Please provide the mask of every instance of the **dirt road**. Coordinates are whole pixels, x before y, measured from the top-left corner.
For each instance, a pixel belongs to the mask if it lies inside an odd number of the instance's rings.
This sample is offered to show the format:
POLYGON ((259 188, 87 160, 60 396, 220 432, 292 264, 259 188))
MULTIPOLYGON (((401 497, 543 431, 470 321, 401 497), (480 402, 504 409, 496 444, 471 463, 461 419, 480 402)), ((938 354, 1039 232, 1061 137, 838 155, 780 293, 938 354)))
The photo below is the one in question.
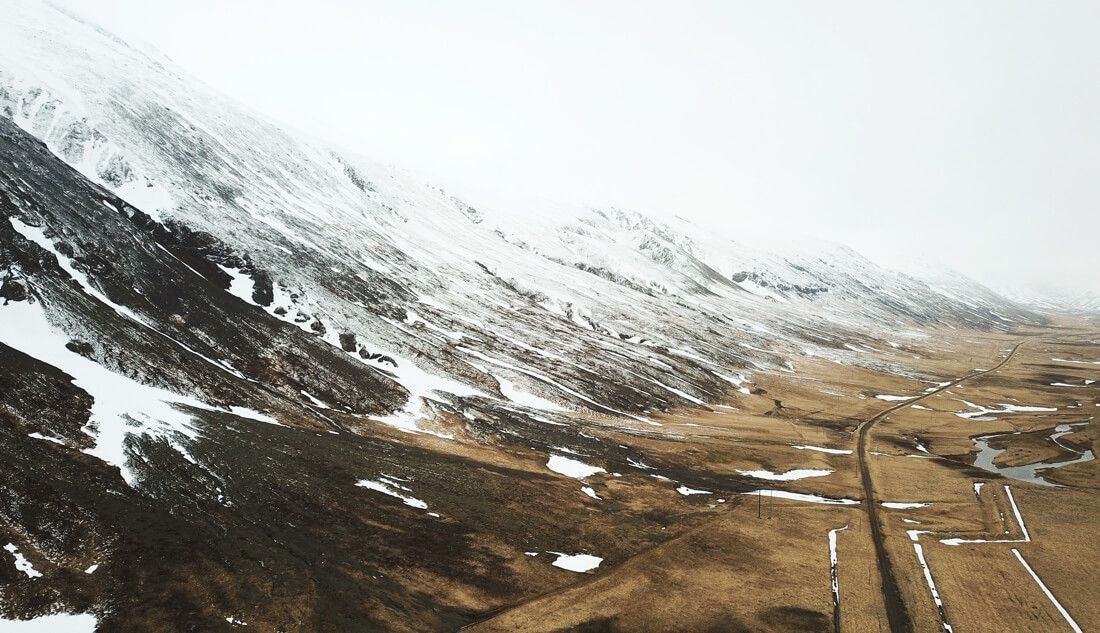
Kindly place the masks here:
POLYGON ((861 423, 857 429, 858 442, 857 457, 867 513, 876 555, 876 560, 880 575, 882 592, 891 633, 910 633, 913 629, 905 604, 898 586, 884 542, 874 492, 874 487, 867 459, 867 438, 870 430, 878 422, 893 412, 940 393, 970 379, 999 370, 1010 361, 1025 341, 1021 341, 1015 345, 1005 358, 991 368, 972 372, 949 383, 910 399, 898 403, 882 411, 861 423))

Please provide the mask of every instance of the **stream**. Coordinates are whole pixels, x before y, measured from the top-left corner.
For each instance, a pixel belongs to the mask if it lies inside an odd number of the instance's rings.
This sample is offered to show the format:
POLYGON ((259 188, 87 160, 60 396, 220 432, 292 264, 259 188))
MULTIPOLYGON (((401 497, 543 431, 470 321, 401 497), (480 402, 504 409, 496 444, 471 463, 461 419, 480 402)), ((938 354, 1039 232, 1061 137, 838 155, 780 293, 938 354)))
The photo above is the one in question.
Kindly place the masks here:
POLYGON ((974 465, 979 468, 1007 477, 1040 485, 1054 487, 1058 485, 1043 478, 1040 472, 1059 468, 1073 464, 1091 461, 1096 457, 1092 450, 1078 451, 1061 443, 1059 438, 1073 432, 1073 427, 1086 425, 1090 422, 1082 422, 1073 424, 1061 424, 1056 427, 1054 433, 1050 435, 1050 439, 1061 448, 1078 454, 1076 458, 1059 462, 1039 462, 1027 465, 1003 467, 995 464, 995 459, 1007 449, 995 449, 989 445, 989 440, 1015 434, 1009 433, 981 436, 972 439, 979 450, 974 465))

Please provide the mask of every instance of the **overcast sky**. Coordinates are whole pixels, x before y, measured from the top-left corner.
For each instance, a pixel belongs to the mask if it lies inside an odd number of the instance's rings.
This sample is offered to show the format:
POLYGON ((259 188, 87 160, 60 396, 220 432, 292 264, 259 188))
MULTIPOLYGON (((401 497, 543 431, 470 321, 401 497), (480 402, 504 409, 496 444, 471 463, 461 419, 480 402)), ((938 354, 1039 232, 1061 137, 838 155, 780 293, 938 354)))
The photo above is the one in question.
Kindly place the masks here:
POLYGON ((779 234, 788 229, 848 244, 891 266, 916 257, 947 264, 995 285, 1019 284, 1100 290, 1100 2, 972 1, 756 2, 524 1, 420 2, 221 0, 59 0, 127 38, 145 39, 195 75, 266 116, 383 160, 418 169, 472 189, 607 204, 779 234))

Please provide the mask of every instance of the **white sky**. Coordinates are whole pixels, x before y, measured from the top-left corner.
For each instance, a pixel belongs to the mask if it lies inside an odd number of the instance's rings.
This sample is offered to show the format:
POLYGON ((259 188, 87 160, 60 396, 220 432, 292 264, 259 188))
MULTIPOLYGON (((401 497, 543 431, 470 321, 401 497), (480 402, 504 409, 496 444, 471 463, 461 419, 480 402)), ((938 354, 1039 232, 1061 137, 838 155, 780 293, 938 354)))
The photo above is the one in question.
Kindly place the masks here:
POLYGON ((998 0, 669 2, 567 0, 450 2, 199 0, 59 0, 124 37, 145 40, 205 81, 269 117, 372 156, 439 176, 449 184, 479 190, 607 204, 771 232, 790 230, 846 243, 888 265, 916 257, 950 265, 992 284, 1100 290, 1100 2, 998 0))

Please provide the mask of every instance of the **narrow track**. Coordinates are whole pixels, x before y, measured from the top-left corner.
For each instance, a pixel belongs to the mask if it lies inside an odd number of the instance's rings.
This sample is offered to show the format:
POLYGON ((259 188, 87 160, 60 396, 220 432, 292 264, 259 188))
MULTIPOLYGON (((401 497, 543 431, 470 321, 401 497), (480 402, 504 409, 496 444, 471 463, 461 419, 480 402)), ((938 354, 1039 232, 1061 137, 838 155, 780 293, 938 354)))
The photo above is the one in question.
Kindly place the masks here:
MULTIPOLYGON (((884 539, 879 521, 873 483, 867 460, 867 438, 872 427, 891 413, 938 394, 963 382, 1001 369, 1012 359, 1025 341, 1021 341, 1014 346, 1007 356, 994 366, 988 369, 972 372, 936 389, 896 404, 876 414, 860 424, 857 429, 858 441, 857 457, 863 490, 864 504, 867 512, 881 580, 881 588, 891 633, 912 633, 913 626, 893 572, 892 566, 884 544, 884 539)), ((835 622, 839 625, 839 604, 835 616, 835 622)))

